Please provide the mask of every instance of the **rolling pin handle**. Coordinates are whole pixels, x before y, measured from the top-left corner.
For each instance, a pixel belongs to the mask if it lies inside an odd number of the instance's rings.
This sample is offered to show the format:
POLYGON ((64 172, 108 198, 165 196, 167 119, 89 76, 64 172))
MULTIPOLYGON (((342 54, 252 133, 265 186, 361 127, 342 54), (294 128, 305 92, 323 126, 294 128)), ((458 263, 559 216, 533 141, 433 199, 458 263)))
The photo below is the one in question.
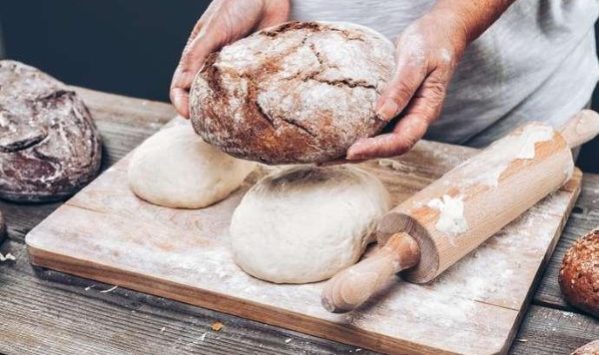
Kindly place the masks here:
POLYGON ((420 260, 420 249, 416 240, 407 233, 402 232, 392 235, 385 245, 372 256, 364 259, 358 263, 343 270, 334 276, 325 284, 322 294, 322 304, 329 312, 340 313, 351 311, 362 304, 385 285, 387 281, 400 271, 415 266, 420 260))
POLYGON ((565 125, 561 128, 560 132, 570 148, 575 148, 589 141, 599 134, 599 115, 597 112, 590 110, 582 110, 567 121, 565 125))

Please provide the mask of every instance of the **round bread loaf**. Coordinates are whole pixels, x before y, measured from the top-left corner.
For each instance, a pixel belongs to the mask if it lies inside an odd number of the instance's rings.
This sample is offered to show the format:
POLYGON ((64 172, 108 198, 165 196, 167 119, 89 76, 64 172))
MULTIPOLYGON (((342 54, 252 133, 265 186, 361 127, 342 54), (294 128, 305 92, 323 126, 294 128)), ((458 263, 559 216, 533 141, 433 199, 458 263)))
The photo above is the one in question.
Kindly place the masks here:
POLYGON ((577 348, 573 353, 572 351, 571 355, 595 355, 599 354, 599 340, 595 340, 582 346, 583 347, 577 348))
POLYGON ((569 303, 578 308, 589 313, 595 317, 599 317, 599 229, 591 232, 578 240, 569 248, 564 257, 559 275, 559 282, 562 292, 569 303))
POLYGON ((34 68, 15 61, 0 61, 0 198, 25 202, 36 202, 62 199, 71 195, 91 180, 99 171, 101 156, 101 147, 100 138, 87 108, 74 92, 69 90, 64 84, 34 68))
POLYGON ((191 120, 197 133, 207 142, 234 156, 271 164, 324 162, 344 156, 350 145, 360 138, 372 136, 380 131, 386 123, 375 115, 374 105, 386 80, 390 78, 394 65, 394 45, 382 35, 366 27, 347 23, 303 22, 290 22, 263 30, 223 48, 220 52, 210 54, 193 82, 190 95, 191 120))

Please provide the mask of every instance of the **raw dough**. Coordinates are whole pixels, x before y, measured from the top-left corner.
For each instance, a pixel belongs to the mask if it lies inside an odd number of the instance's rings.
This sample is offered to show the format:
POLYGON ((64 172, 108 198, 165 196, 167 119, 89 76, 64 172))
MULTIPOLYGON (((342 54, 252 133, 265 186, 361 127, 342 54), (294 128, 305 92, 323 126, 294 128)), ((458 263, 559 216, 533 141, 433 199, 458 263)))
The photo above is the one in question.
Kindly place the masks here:
POLYGON ((321 168, 310 166, 302 166, 278 172, 264 178, 249 190, 233 214, 231 225, 231 240, 235 262, 246 272, 258 278, 277 283, 301 283, 314 282, 329 278, 340 270, 353 264, 360 258, 367 244, 373 240, 373 232, 376 222, 390 207, 389 195, 382 183, 375 177, 358 168, 341 166, 321 168))
POLYGON ((137 196, 154 204, 174 208, 201 208, 222 200, 239 187, 246 177, 255 168, 255 163, 236 159, 224 153, 204 142, 194 131, 189 123, 174 126, 163 130, 148 139, 135 150, 129 165, 128 176, 130 188, 137 196))

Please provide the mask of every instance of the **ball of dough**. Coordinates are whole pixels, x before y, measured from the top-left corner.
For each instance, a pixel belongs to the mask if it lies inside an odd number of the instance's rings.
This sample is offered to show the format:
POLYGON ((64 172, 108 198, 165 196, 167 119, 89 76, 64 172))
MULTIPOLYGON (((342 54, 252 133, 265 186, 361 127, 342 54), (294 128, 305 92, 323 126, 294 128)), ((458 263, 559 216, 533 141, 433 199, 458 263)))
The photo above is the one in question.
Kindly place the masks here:
POLYGON ((377 178, 362 170, 352 167, 297 167, 270 175, 261 180, 248 191, 233 214, 230 230, 234 260, 247 273, 261 279, 277 283, 304 283, 320 281, 329 278, 340 270, 353 264, 360 258, 367 244, 373 240, 372 232, 378 219, 389 209, 389 194, 377 178))
POLYGON ((375 114, 374 105, 385 82, 391 77, 394 66, 394 45, 377 31, 356 24, 336 22, 290 22, 265 29, 225 47, 207 58, 202 69, 195 78, 190 93, 190 116, 195 129, 206 141, 235 156, 271 164, 323 162, 343 156, 350 145, 360 138, 371 136, 380 131, 386 123, 375 114))
POLYGON ((240 186, 246 177, 255 168, 255 163, 236 159, 222 152, 206 143, 197 135, 189 124, 184 124, 171 127, 158 132, 139 146, 134 153, 129 164, 128 177, 130 188, 137 196, 154 204, 174 208, 201 208, 212 204, 225 198, 240 186))
POLYGON ((599 317, 599 230, 594 230, 585 236, 579 239, 569 248, 564 257, 559 275, 559 282, 562 292, 569 303, 578 308, 596 317, 599 317))

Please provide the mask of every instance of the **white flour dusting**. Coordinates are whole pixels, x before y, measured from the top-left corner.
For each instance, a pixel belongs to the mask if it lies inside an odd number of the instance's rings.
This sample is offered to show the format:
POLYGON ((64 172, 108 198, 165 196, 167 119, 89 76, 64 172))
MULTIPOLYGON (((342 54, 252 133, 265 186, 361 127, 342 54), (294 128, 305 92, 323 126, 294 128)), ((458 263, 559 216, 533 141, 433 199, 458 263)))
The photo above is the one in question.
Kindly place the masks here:
POLYGON ((516 148, 517 152, 515 156, 516 159, 534 159, 536 151, 536 143, 551 140, 555 133, 552 127, 544 125, 527 125, 519 136, 512 136, 508 136, 507 140, 514 144, 514 148, 516 148), (516 139, 509 139, 510 137, 514 137, 516 139))
POLYGON ((401 168, 401 163, 398 161, 397 161, 390 159, 380 159, 378 162, 380 166, 385 167, 390 167, 395 170, 400 170, 401 168))
POLYGON ((452 197, 448 195, 443 195, 441 199, 437 198, 428 202, 427 206, 439 211, 439 217, 435 227, 438 231, 454 237, 468 230, 468 224, 464 216, 464 205, 462 197, 452 197))
POLYGON ((0 262, 9 261, 15 261, 16 259, 16 257, 10 253, 5 254, 7 255, 2 255, 0 252, 0 262))
MULTIPOLYGON (((91 209, 72 209, 70 214, 55 214, 49 223, 42 225, 46 233, 32 232, 29 241, 38 248, 87 259, 98 264, 111 265, 125 271, 144 273, 153 277, 208 291, 226 299, 234 297, 247 303, 298 314, 388 337, 397 337, 408 342, 421 342, 424 338, 432 346, 441 346, 449 351, 465 353, 481 353, 480 341, 484 340, 485 350, 495 343, 494 349, 501 349, 538 269, 561 222, 563 213, 571 198, 569 192, 559 191, 545 199, 447 270, 430 284, 419 285, 391 280, 391 287, 362 308, 348 314, 331 314, 321 306, 320 299, 323 283, 299 285, 275 285, 250 277, 234 264, 229 247, 228 225, 231 213, 247 186, 222 203, 200 210, 171 210, 144 203, 135 198, 126 184, 114 183, 126 180, 126 165, 122 162, 114 171, 91 184, 87 195, 79 195, 67 204, 67 208, 76 203, 102 211, 94 214, 91 209), (103 233, 101 239, 89 233, 90 222, 103 233), (103 212, 108 208, 112 209, 110 214, 103 212)), ((423 157, 432 156, 431 149, 441 151, 435 143, 422 142, 418 150, 423 157)), ((413 187, 409 178, 397 185, 390 185, 408 190, 413 187)), ((257 179, 273 168, 262 167, 255 172, 257 179)), ((424 179, 425 175, 421 172, 415 175, 424 179)), ((439 153, 440 157, 452 156, 439 153)))
POLYGON ((476 159, 467 161, 455 170, 460 173, 466 189, 475 185, 484 185, 494 188, 498 186, 499 180, 502 174, 509 166, 514 161, 518 159, 529 160, 535 158, 536 152, 536 144, 553 139, 555 132, 551 126, 534 122, 523 127, 520 132, 511 134, 499 140, 480 153, 476 159))

